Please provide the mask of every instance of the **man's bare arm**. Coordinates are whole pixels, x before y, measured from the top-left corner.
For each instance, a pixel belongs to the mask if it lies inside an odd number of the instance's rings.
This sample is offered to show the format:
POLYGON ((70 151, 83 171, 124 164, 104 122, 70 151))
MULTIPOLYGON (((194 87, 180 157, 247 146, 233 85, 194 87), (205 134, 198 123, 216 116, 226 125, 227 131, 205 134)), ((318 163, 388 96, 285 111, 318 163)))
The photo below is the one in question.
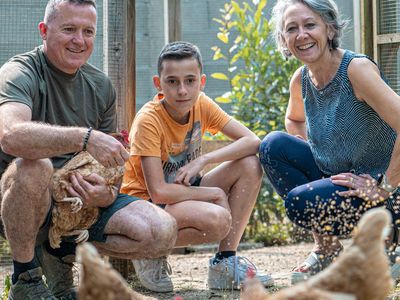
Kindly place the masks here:
MULTIPOLYGON (((8 154, 17 157, 29 159, 39 159, 52 157, 63 154, 76 152, 82 150, 84 137, 88 129, 81 127, 66 127, 46 124, 32 121, 32 117, 30 108, 24 104, 13 102, 0 105, 0 144, 3 151, 8 154)), ((107 167, 111 166, 122 165, 128 158, 128 153, 120 143, 112 137, 99 131, 93 131, 89 139, 87 150, 101 163, 107 167)))

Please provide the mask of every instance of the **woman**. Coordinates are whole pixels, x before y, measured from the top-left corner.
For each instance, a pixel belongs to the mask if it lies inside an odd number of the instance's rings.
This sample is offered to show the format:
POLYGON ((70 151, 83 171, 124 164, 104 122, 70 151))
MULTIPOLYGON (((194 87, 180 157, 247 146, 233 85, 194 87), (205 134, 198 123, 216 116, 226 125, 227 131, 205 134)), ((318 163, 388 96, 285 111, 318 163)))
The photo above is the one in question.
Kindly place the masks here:
POLYGON ((343 248, 337 237, 349 234, 362 214, 369 208, 385 204, 391 210, 394 220, 400 219, 400 214, 395 200, 396 190, 400 182, 400 142, 397 137, 400 127, 400 97, 385 82, 376 64, 366 56, 339 48, 340 36, 346 22, 340 21, 336 4, 331 0, 278 0, 273 12, 276 25, 276 37, 278 46, 285 56, 293 56, 305 64, 295 72, 290 83, 290 96, 285 121, 288 134, 281 132, 272 132, 266 136, 260 147, 260 159, 271 183, 284 200, 288 216, 294 223, 312 231, 315 242, 312 252, 304 263, 294 269, 291 282, 296 282, 325 268, 343 248))

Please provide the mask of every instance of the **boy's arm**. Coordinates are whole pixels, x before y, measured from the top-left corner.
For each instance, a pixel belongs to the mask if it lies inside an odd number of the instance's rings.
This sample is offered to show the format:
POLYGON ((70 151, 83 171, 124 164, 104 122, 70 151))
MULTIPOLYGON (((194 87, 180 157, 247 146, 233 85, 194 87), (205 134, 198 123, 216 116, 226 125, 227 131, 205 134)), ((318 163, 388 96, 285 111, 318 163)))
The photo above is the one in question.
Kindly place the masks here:
POLYGON ((141 159, 142 168, 148 191, 153 202, 157 204, 172 204, 187 200, 195 200, 211 202, 221 205, 228 202, 226 200, 227 196, 223 190, 217 187, 196 187, 186 186, 179 184, 165 182, 164 175, 162 169, 162 163, 160 157, 152 157, 142 156, 141 159))
POLYGON ((260 143, 260 139, 246 127, 238 121, 231 119, 224 127, 221 131, 222 133, 234 141, 234 142, 226 146, 211 152, 205 154, 192 161, 178 170, 176 177, 175 182, 180 184, 189 185, 189 180, 203 169, 207 164, 235 160, 258 153, 260 143))

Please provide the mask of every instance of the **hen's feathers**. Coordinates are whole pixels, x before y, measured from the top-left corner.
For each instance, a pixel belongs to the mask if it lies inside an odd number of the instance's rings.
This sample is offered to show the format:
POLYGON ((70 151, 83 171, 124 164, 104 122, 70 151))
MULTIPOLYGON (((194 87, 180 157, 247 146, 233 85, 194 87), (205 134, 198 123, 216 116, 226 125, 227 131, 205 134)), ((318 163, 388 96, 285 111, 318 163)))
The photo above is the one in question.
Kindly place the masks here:
POLYGON ((77 249, 77 261, 83 264, 80 275, 80 281, 78 294, 79 300, 132 300, 147 299, 144 296, 132 291, 119 273, 113 269, 109 263, 102 260, 99 256, 94 246, 86 242, 85 244, 79 245, 77 249))
POLYGON ((119 182, 123 175, 124 169, 123 165, 115 168, 106 168, 97 161, 88 152, 84 151, 74 156, 64 167, 58 170, 53 174, 51 191, 54 201, 54 205, 52 211, 52 221, 50 226, 49 235, 50 245, 54 248, 59 248, 62 236, 78 235, 77 242, 87 241, 88 235, 87 229, 96 222, 99 214, 99 209, 95 207, 85 208, 83 205, 82 200, 76 197, 69 197, 66 189, 71 185, 69 177, 73 174, 79 173, 84 177, 95 173, 105 179, 110 189, 119 182))
POLYGON ((389 271, 389 261, 384 249, 383 234, 384 227, 388 225, 390 221, 390 217, 388 212, 382 209, 374 209, 365 213, 360 221, 351 246, 331 265, 325 270, 304 282, 287 289, 282 290, 272 295, 268 294, 258 281, 254 279, 247 280, 242 294, 240 299, 249 300, 263 299, 273 300, 306 299, 310 300, 317 299, 352 299, 375 300, 385 300, 390 291, 393 283, 389 271))

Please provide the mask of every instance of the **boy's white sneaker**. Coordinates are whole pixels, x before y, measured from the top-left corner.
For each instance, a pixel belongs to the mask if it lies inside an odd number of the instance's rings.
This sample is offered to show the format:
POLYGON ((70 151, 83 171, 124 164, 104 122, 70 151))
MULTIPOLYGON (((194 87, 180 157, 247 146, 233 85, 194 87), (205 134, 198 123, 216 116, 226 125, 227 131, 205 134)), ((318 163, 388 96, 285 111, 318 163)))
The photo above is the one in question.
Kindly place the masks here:
POLYGON ((222 259, 222 260, 215 264, 213 264, 214 258, 210 259, 209 265, 208 278, 208 287, 211 289, 221 289, 223 290, 240 289, 241 285, 247 277, 248 271, 250 271, 255 274, 254 278, 256 278, 266 287, 274 285, 274 280, 270 275, 264 274, 257 272, 255 265, 246 258, 239 256, 231 256, 231 257, 222 259))
POLYGON ((136 274, 140 282, 143 286, 149 290, 156 292, 173 292, 173 284, 170 276, 172 273, 171 267, 168 262, 166 257, 162 257, 157 259, 148 259, 132 260, 133 265, 135 269, 136 274))

